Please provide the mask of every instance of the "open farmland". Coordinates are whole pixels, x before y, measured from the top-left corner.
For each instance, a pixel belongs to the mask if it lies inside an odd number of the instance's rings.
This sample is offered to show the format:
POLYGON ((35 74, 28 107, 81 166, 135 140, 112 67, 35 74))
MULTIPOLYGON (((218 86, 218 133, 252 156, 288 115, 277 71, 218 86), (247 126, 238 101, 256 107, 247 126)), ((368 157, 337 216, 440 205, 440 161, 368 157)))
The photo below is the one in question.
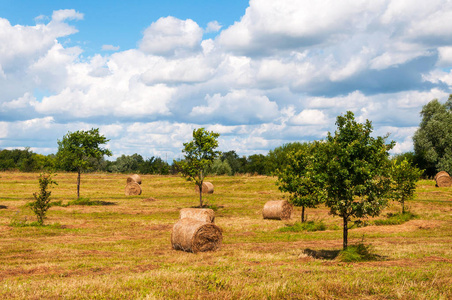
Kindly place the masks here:
MULTIPOLYGON (((32 193, 38 191, 38 173, 0 173, 0 295, 6 299, 340 299, 452 299, 452 188, 434 188, 434 181, 419 181, 415 200, 407 203, 409 210, 419 217, 400 225, 353 227, 349 232, 349 244, 363 242, 372 245, 372 250, 381 260, 346 264, 333 256, 342 246, 341 218, 329 216, 325 207, 307 210, 308 220, 323 221, 327 230, 312 232, 284 232, 277 230, 300 221, 301 208, 295 208, 290 221, 264 220, 261 214, 263 206, 268 201, 282 198, 273 177, 245 176, 207 177, 216 186, 213 194, 204 196, 207 203, 216 209, 215 223, 223 230, 222 250, 195 254, 172 250, 170 241, 172 226, 178 220, 179 209, 199 205, 199 200, 192 184, 177 176, 141 176, 143 193, 139 196, 125 197, 124 192, 127 175, 113 174, 82 174, 81 196, 105 205, 86 206, 76 205, 51 207, 44 227, 29 226, 19 227, 10 224, 35 221, 35 216, 25 205, 33 199, 32 193), (306 253, 306 248, 311 253, 318 254, 316 259, 306 253)), ((52 199, 64 204, 76 199, 76 174, 60 173, 53 178, 59 183, 52 188, 52 199)), ((385 219, 387 214, 400 211, 400 204, 391 204, 378 219, 385 219)))

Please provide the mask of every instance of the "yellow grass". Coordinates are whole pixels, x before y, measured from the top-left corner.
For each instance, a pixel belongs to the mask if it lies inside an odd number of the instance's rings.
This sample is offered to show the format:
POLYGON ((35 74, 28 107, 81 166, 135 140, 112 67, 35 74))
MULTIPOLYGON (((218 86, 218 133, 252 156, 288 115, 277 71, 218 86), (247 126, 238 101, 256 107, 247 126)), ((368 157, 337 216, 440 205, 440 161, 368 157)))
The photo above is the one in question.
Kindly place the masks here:
MULTIPOLYGON (((0 294, 5 299, 448 299, 452 298, 452 188, 434 188, 434 181, 421 181, 418 186, 416 200, 408 202, 409 209, 420 217, 400 225, 353 228, 349 231, 352 244, 363 241, 372 245, 375 253, 384 257, 381 261, 357 263, 343 263, 338 260, 316 259, 304 254, 303 250, 340 250, 342 243, 342 231, 333 228, 341 226, 341 219, 328 215, 328 208, 308 209, 308 220, 324 221, 328 228, 325 232, 279 232, 278 229, 299 221, 302 210, 296 207, 290 221, 263 220, 262 207, 268 200, 283 199, 274 183, 276 178, 260 176, 208 177, 215 186, 214 194, 203 196, 208 203, 216 208, 215 223, 223 229, 223 245, 220 251, 193 254, 172 250, 170 241, 172 226, 179 220, 179 209, 198 205, 198 197, 192 184, 177 176, 161 176, 141 175, 143 193, 139 196, 125 197, 124 191, 127 175, 113 174, 82 174, 81 196, 94 201, 113 202, 115 205, 51 207, 45 227, 11 227, 12 220, 35 221, 34 216, 25 204, 33 199, 32 193, 38 191, 38 174, 14 173, 0 173, 0 204, 8 207, 0 210, 0 294)), ((53 200, 68 203, 76 198, 76 174, 60 173, 55 178, 59 185, 52 189, 53 200)), ((387 212, 400 212, 400 206, 394 203, 378 218, 384 218, 387 212)))

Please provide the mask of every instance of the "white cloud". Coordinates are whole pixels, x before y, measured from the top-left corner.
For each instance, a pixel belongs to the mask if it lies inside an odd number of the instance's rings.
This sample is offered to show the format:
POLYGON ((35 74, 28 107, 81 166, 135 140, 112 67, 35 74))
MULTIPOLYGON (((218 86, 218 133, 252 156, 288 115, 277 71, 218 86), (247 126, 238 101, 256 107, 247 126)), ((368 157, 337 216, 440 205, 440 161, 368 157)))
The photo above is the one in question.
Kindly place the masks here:
POLYGON ((117 51, 121 48, 119 46, 109 45, 102 45, 102 50, 105 51, 117 51))
POLYGON ((267 122, 275 119, 278 115, 278 105, 274 102, 270 101, 267 97, 259 94, 242 90, 235 90, 223 96, 219 94, 215 94, 212 96, 206 96, 207 105, 193 107, 192 111, 189 115, 195 120, 199 120, 202 122, 213 120, 221 120, 226 123, 241 124, 251 124, 257 122, 267 122))
POLYGON ((165 18, 161 18, 152 24, 144 31, 144 35, 140 45, 140 50, 146 53, 165 56, 175 54, 179 52, 188 51, 190 52, 195 50, 200 47, 203 31, 194 20, 182 20, 172 17, 167 17, 165 18))
POLYGON ((311 109, 305 109, 295 116, 290 119, 290 123, 294 124, 295 125, 322 125, 326 124, 327 120, 326 115, 321 110, 311 109))
POLYGON ((216 21, 212 21, 207 24, 206 32, 208 33, 217 32, 223 27, 216 21))

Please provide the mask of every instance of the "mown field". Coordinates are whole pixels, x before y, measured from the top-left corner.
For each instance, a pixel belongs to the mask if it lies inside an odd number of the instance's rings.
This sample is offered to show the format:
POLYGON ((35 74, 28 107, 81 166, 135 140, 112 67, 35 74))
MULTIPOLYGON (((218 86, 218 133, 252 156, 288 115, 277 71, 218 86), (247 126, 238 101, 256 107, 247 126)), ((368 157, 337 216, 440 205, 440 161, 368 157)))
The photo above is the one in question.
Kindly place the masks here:
MULTIPOLYGON (((33 200, 32 193, 38 191, 38 173, 0 173, 0 295, 5 299, 452 299, 452 188, 434 188, 434 181, 419 181, 415 200, 408 203, 408 208, 418 217, 403 224, 378 226, 372 225, 375 219, 367 219, 368 226, 350 228, 348 244, 363 243, 371 246, 372 252, 379 256, 379 260, 353 263, 341 261, 336 255, 342 246, 341 219, 328 215, 328 208, 308 209, 308 220, 325 223, 326 230, 310 232, 306 231, 293 232, 279 230, 300 221, 301 208, 296 208, 290 221, 263 220, 261 213, 264 204, 269 200, 281 199, 282 195, 274 184, 276 178, 255 176, 215 177, 208 178, 215 186, 214 194, 205 196, 205 200, 216 210, 216 224, 223 229, 223 245, 220 251, 193 254, 172 250, 170 239, 172 227, 177 220, 180 208, 198 206, 198 198, 192 184, 177 176, 142 176, 143 195, 130 197, 123 196, 127 176, 118 174, 82 174, 81 196, 104 205, 76 205, 52 207, 47 213, 46 227, 20 226, 37 220, 26 203, 33 200)), ((52 199, 66 204, 76 199, 76 174, 58 173, 55 179, 59 184, 52 189, 52 199)), ((385 220, 388 214, 400 211, 400 204, 391 204, 378 219, 385 220)))

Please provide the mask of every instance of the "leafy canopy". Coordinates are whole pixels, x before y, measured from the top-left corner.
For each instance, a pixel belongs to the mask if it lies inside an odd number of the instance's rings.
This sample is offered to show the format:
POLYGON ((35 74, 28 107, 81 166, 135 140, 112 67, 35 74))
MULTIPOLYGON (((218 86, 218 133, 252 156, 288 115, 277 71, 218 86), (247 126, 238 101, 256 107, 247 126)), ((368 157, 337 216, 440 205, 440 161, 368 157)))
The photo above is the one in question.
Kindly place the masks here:
POLYGON ((189 181, 193 181, 199 187, 200 193, 200 205, 202 208, 202 186, 205 175, 205 171, 213 162, 220 152, 215 150, 218 146, 217 138, 221 135, 212 131, 207 131, 203 128, 200 128, 193 130, 193 139, 189 142, 184 143, 184 148, 182 151, 184 154, 184 160, 179 162, 175 162, 181 174, 189 181))
POLYGON ((280 191, 290 193, 289 200, 293 205, 303 207, 301 219, 303 223, 305 220, 305 207, 314 208, 319 204, 325 200, 325 194, 321 182, 320 173, 317 169, 318 165, 316 151, 320 151, 322 144, 318 143, 313 143, 311 144, 303 144, 303 147, 299 146, 298 150, 294 150, 286 154, 285 163, 282 167, 275 172, 278 178, 276 183, 280 191))
POLYGON ((77 170, 77 171, 90 169, 93 165, 95 160, 101 159, 104 155, 111 156, 112 154, 110 150, 99 146, 105 144, 110 140, 99 134, 99 129, 97 128, 86 131, 81 130, 74 132, 69 132, 64 136, 62 140, 58 140, 58 146, 57 159, 59 163, 65 170, 70 171, 77 170))
POLYGON ((394 145, 394 141, 388 144, 384 143, 387 137, 371 137, 372 126, 369 120, 362 124, 355 121, 353 113, 349 111, 343 116, 338 116, 336 121, 337 129, 333 135, 329 133, 321 151, 317 151, 321 165, 324 187, 328 197, 325 203, 330 209, 330 213, 343 218, 344 242, 344 249, 347 248, 347 222, 353 217, 360 218, 370 216, 377 216, 386 205, 390 185, 389 172, 389 156, 388 152, 394 145))
POLYGON ((446 103, 442 104, 436 99, 432 100, 424 106, 421 112, 422 120, 418 129, 413 136, 415 155, 419 162, 419 167, 426 169, 427 175, 432 176, 437 172, 441 171, 445 171, 452 174, 452 93, 446 103))
POLYGON ((414 192, 416 188, 416 183, 419 179, 423 172, 423 171, 414 166, 405 158, 405 159, 401 161, 393 160, 391 166, 391 193, 392 199, 402 204, 402 213, 405 213, 405 201, 410 200, 414 197, 414 192))

